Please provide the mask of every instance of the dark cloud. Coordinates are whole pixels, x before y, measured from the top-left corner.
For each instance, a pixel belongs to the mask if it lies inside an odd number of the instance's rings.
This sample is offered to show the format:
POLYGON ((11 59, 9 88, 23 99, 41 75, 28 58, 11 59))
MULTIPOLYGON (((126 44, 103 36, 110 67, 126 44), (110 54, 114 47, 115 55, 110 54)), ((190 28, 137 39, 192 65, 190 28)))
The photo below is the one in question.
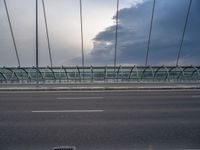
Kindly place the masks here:
MULTIPOLYGON (((184 23, 189 2, 188 0, 167 0, 160 0, 156 2, 155 16, 153 26, 152 36, 151 40, 149 60, 149 64, 153 65, 157 65, 164 64, 171 65, 175 64, 181 37, 183 31, 184 23)), ((144 65, 145 57, 147 46, 148 34, 149 30, 151 13, 152 9, 152 0, 147 0, 140 4, 136 7, 134 6, 130 8, 121 9, 119 12, 119 18, 120 18, 118 43, 117 58, 118 64, 135 64, 144 65)), ((199 27, 200 25, 200 0, 193 0, 190 16, 183 46, 180 63, 183 65, 188 65, 192 64, 196 65, 200 65, 200 58, 199 60, 200 52, 200 37, 199 39, 200 31, 199 27)), ((112 64, 114 59, 114 48, 115 26, 111 26, 106 29, 98 34, 94 39, 94 46, 92 52, 86 56, 86 64, 112 64)), ((115 16, 112 18, 115 19, 115 16)))
MULTIPOLYGON (((155 15, 150 48, 149 61, 150 65, 156 65, 165 64, 170 65, 175 64, 186 15, 189 0, 156 0, 156 4, 155 15)), ((142 65, 144 64, 149 30, 152 7, 152 0, 143 0, 145 2, 129 8, 124 8, 119 11, 119 16, 120 20, 118 38, 117 61, 118 64, 137 64, 142 65)), ((55 66, 66 65, 77 65, 81 63, 81 58, 77 57, 71 60, 70 59, 80 54, 80 44, 79 31, 79 11, 78 7, 72 12, 66 12, 66 14, 72 14, 76 12, 75 18, 69 20, 70 24, 74 25, 77 24, 76 30, 71 30, 70 26, 62 18, 66 18, 65 11, 72 7, 69 5, 63 5, 67 2, 62 0, 62 9, 60 8, 60 4, 53 0, 47 3, 47 9, 49 20, 49 32, 53 58, 55 66), (71 36, 71 31, 75 32, 74 36, 71 36), (58 4, 55 9, 55 4, 58 4)), ((7 0, 11 18, 21 61, 23 66, 30 66, 35 65, 35 13, 34 0, 30 1, 23 0, 17 1, 7 0)), ((189 64, 200 65, 200 37, 200 0, 193 0, 192 7, 185 38, 181 55, 181 64, 191 65, 189 64)), ((114 58, 115 30, 115 26, 113 25, 96 35, 93 40, 93 48, 91 52, 85 56, 85 63, 88 65, 106 65, 113 64, 114 58)), ((11 37, 3 1, 0 1, 0 66, 16 66, 17 61, 11 37)), ((40 60, 39 64, 42 66, 46 66, 49 62, 48 51, 43 16, 44 15, 40 14, 40 26, 39 38, 40 60)), ((109 0, 109 6, 114 4, 117 1, 113 0, 111 3, 109 0)), ((40 4, 40 13, 43 12, 41 10, 41 2, 40 4)), ((107 4, 107 0, 103 0, 107 4)), ((99 3, 103 3, 102 1, 98 1, 99 3)), ((113 16, 113 20, 115 20, 115 16, 113 16)))

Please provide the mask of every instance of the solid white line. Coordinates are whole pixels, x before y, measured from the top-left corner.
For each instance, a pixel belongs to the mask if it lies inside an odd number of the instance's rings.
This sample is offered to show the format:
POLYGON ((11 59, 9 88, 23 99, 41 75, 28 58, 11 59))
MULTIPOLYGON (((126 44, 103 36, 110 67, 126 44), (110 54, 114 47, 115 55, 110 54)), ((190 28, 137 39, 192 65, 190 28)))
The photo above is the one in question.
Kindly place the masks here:
POLYGON ((102 112, 105 110, 36 110, 34 111, 30 111, 33 113, 93 113, 98 112, 102 112))
POLYGON ((192 98, 200 98, 200 95, 193 95, 192 98))
POLYGON ((102 99, 105 97, 58 97, 55 99, 62 100, 73 100, 76 99, 74 100, 85 99, 102 99))

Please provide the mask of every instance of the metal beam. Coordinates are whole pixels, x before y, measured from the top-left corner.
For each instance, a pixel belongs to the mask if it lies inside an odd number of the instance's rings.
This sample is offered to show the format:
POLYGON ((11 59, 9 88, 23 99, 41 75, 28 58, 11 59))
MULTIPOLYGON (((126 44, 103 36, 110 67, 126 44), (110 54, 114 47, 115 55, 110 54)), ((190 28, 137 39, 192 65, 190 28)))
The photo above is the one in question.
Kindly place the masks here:
POLYGON ((12 74, 10 80, 12 81, 14 75, 16 77, 19 82, 19 78, 16 73, 13 69, 4 67, 4 69, 9 70, 12 74))
POLYGON ((121 69, 121 64, 118 68, 117 73, 117 81, 118 83, 119 73, 121 69))
POLYGON ((51 67, 47 67, 50 71, 51 69, 51 71, 53 75, 55 81, 56 79, 56 77, 54 72, 52 68, 51 67))
POLYGON ((169 74, 167 75, 165 80, 169 79, 167 80, 169 80, 170 73, 173 71, 172 70, 177 68, 178 67, 174 67, 174 66, 170 68, 168 72, 169 74))
MULTIPOLYGON (((178 76, 177 77, 177 81, 180 79, 181 73, 183 77, 184 75, 184 71, 185 67, 184 70, 182 67, 178 66, 176 67, 179 68, 180 72, 178 76)), ((186 66, 186 68, 187 68, 187 67, 186 66)))
POLYGON ((192 72, 191 77, 193 77, 194 73, 197 72, 198 76, 198 80, 200 77, 200 72, 198 68, 194 66, 192 66, 195 70, 192 72))
POLYGON ((105 66, 104 75, 104 82, 107 81, 107 66, 105 66))
POLYGON ((90 71, 91 69, 91 75, 90 73, 91 77, 91 82, 95 81, 94 80, 94 76, 93 67, 91 64, 90 71))
POLYGON ((81 74, 80 70, 78 66, 76 66, 77 71, 79 75, 79 79, 81 82, 81 74))
POLYGON ((4 73, 0 72, 0 73, 4 79, 5 82, 7 82, 7 78, 5 74, 4 76, 4 73))
MULTIPOLYGON (((165 78, 165 82, 168 78, 169 76, 169 69, 165 66, 163 66, 165 69, 167 73, 167 78, 165 78)), ((168 79, 168 81, 169 81, 169 80, 168 79)))
POLYGON ((39 73, 41 75, 42 79, 42 80, 46 80, 45 79, 42 73, 38 67, 38 71, 37 68, 34 67, 32 68, 36 70, 36 76, 37 74, 36 79, 37 80, 39 81, 39 73))
POLYGON ((165 67, 161 66, 158 68, 157 69, 154 74, 153 80, 155 80, 157 74, 160 70, 161 69, 165 67))
POLYGON ((69 78, 68 73, 65 67, 62 66, 62 67, 64 70, 65 74, 67 78, 68 83, 69 82, 69 78))
POLYGON ((129 80, 130 80, 134 67, 135 69, 135 64, 131 69, 130 73, 129 74, 129 80))

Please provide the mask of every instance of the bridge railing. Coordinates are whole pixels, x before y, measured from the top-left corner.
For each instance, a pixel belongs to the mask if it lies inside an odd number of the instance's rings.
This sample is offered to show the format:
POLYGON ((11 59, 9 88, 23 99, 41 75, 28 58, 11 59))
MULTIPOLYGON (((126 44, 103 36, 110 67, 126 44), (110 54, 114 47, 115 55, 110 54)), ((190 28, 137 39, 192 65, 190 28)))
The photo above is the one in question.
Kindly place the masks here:
POLYGON ((98 66, 78 67, 80 66, 72 67, 67 67, 61 66, 63 67, 40 67, 38 70, 34 67, 25 67, 11 68, 13 67, 8 68, 6 67, 0 68, 0 83, 36 83, 37 79, 37 70, 38 72, 38 77, 39 83, 78 83, 83 82, 87 83, 98 82, 139 82, 200 82, 200 66, 118 66, 115 68, 112 66, 98 66))

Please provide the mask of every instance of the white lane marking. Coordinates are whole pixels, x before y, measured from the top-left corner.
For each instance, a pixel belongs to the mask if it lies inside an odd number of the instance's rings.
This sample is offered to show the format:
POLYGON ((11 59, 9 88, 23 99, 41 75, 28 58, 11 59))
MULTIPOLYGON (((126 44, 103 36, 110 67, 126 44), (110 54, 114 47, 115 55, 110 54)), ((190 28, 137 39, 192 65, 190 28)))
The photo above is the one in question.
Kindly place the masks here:
POLYGON ((33 113, 93 113, 98 112, 102 112, 105 110, 36 110, 34 111, 30 111, 33 113))
POLYGON ((192 98, 200 98, 200 95, 193 95, 192 98))
POLYGON ((104 99, 104 97, 58 97, 55 99, 62 100, 73 100, 86 99, 104 99))

